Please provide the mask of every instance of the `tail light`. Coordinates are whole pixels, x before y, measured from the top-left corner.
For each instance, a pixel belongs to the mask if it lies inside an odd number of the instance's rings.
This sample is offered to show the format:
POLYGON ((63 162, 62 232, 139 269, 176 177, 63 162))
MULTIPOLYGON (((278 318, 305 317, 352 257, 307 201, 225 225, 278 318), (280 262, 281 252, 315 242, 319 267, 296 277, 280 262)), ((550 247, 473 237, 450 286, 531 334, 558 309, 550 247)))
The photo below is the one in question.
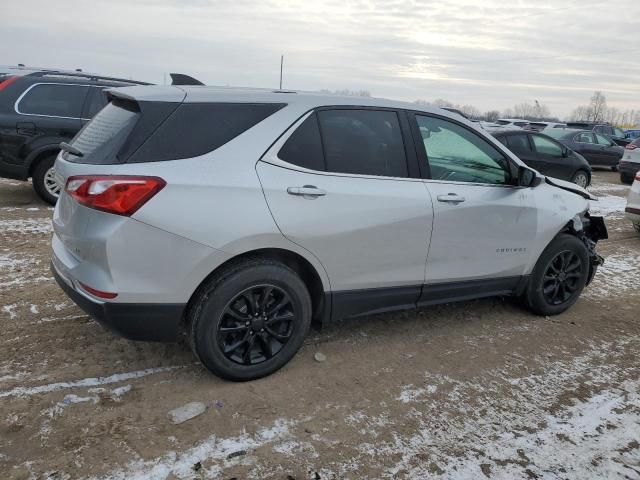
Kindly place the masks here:
POLYGON ((640 171, 636 173, 635 180, 640 182, 640 171))
POLYGON ((639 147, 638 146, 633 144, 634 143, 630 143, 625 146, 625 149, 630 150, 634 150, 639 147))
POLYGON ((19 78, 18 76, 10 76, 6 77, 3 77, 0 81, 0 91, 4 90, 4 89, 19 78))
POLYGON ((67 181, 65 191, 80 204, 84 206, 109 213, 126 216, 130 216, 162 189, 167 183, 159 177, 135 176, 72 176, 67 181))

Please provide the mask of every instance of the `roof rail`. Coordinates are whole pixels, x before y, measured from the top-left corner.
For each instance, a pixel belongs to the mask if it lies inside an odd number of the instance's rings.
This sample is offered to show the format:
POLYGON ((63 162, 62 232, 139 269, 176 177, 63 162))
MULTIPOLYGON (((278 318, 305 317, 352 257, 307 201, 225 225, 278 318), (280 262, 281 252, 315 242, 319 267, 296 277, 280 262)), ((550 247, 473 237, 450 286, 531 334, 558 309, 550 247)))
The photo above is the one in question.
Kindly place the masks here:
POLYGON ((138 85, 152 85, 151 83, 125 79, 105 76, 94 74, 74 71, 52 70, 45 70, 43 71, 39 71, 28 74, 27 76, 38 77, 43 77, 49 75, 54 75, 77 78, 84 78, 99 81, 99 80, 106 81, 110 81, 126 83, 138 85))

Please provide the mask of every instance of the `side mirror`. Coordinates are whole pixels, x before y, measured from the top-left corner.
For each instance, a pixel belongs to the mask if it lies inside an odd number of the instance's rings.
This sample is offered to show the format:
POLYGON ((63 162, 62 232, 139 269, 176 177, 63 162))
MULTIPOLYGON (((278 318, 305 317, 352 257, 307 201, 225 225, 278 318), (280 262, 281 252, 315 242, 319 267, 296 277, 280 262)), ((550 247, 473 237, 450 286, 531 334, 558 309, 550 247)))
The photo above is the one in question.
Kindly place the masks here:
POLYGON ((534 171, 530 169, 523 166, 520 166, 518 170, 518 186, 523 187, 530 187, 534 186, 537 177, 534 171))

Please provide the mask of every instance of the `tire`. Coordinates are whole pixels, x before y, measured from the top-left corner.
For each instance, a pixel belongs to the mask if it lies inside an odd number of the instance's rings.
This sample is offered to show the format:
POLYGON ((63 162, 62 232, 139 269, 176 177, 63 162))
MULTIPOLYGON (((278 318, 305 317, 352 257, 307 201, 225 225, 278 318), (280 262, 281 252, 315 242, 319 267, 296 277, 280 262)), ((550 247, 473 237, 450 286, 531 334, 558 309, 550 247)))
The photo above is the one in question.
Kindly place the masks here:
POLYGON ((633 226, 635 230, 639 233, 640 233, 640 223, 633 223, 633 226))
POLYGON ((580 186, 585 189, 590 183, 590 177, 588 173, 584 170, 577 170, 573 176, 571 180, 571 182, 580 186))
POLYGON ((533 312, 539 315, 557 315, 567 310, 577 301, 587 281, 590 266, 587 248, 577 237, 567 234, 561 234, 548 245, 539 258, 533 271, 524 295, 524 302, 533 312), (548 278, 556 275, 554 268, 557 272, 566 270, 565 275, 559 279, 565 278, 564 285, 557 289, 558 297, 554 302, 549 298, 557 290, 553 287, 559 283, 548 278), (561 268, 563 255, 567 263, 561 268))
POLYGON ((626 184, 632 184, 634 179, 634 177, 629 175, 626 175, 621 173, 620 175, 620 179, 621 183, 626 184))
POLYGON ((53 168, 56 156, 54 155, 40 160, 33 171, 32 180, 34 189, 40 198, 53 206, 57 201, 61 189, 53 184, 53 168))
POLYGON ((226 268, 207 281, 196 293, 187 317, 187 334, 192 350, 208 370, 222 378, 235 381, 247 381, 270 375, 285 365, 300 348, 311 324, 312 306, 309 293, 304 283, 296 272, 280 262, 266 259, 253 259, 243 261, 226 268), (272 313, 267 321, 261 314, 274 309, 284 300, 284 294, 288 295, 289 303, 272 313), (257 309, 259 315, 250 315, 258 304, 266 305, 257 309), (270 289, 266 302, 262 302, 262 296, 270 289), (252 308, 248 302, 250 297, 256 302, 252 308), (238 346, 225 354, 225 347, 229 348, 238 346), (219 329, 228 329, 224 333, 219 329))

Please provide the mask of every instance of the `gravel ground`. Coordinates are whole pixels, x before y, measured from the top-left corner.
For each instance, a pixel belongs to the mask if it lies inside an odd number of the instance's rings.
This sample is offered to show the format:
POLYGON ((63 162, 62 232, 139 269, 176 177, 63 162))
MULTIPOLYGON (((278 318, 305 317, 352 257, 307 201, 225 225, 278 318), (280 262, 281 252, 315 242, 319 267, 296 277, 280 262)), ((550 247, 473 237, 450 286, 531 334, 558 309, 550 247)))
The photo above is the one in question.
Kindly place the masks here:
POLYGON ((292 362, 272 377, 238 385, 214 378, 198 364, 186 346, 131 342, 115 337, 86 316, 56 287, 48 269, 51 209, 39 202, 28 184, 0 179, 0 470, 2 478, 99 479, 239 479, 428 478, 483 479, 640 478, 640 328, 637 303, 640 298, 640 237, 622 215, 627 187, 619 184, 616 173, 596 172, 592 190, 603 199, 592 207, 606 215, 611 238, 598 247, 608 261, 576 305, 567 313, 550 319, 533 316, 508 299, 489 299, 354 320, 315 331, 292 362), (203 402, 207 408, 200 416, 179 425, 172 424, 167 412, 190 402, 203 402), (313 360, 318 351, 327 356, 323 363, 313 360))

